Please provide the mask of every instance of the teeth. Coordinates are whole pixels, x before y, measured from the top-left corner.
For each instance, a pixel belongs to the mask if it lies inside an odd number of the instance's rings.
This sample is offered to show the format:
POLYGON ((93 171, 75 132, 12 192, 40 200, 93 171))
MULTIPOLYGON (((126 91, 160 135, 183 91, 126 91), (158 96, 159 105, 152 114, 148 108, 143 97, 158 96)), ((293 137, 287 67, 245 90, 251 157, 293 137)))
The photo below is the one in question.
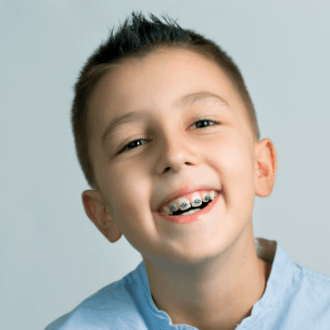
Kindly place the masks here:
POLYGON ((200 208, 196 209, 193 209, 186 212, 182 213, 182 215, 189 215, 194 213, 202 209, 200 208))
POLYGON ((194 207, 199 206, 204 202, 208 202, 215 199, 214 198, 219 194, 215 191, 208 191, 210 192, 205 192, 201 193, 197 192, 193 193, 190 197, 190 199, 182 197, 178 198, 178 199, 171 202, 163 207, 162 211, 167 215, 172 215, 173 213, 174 212, 179 210, 179 209, 183 211, 190 208, 192 206, 194 207))
POLYGON ((201 195, 198 193, 194 193, 191 197, 191 204, 194 208, 195 207, 202 205, 202 201, 203 203, 201 195))
POLYGON ((179 205, 180 210, 183 211, 189 209, 191 206, 190 200, 187 198, 180 197, 177 201, 179 205))

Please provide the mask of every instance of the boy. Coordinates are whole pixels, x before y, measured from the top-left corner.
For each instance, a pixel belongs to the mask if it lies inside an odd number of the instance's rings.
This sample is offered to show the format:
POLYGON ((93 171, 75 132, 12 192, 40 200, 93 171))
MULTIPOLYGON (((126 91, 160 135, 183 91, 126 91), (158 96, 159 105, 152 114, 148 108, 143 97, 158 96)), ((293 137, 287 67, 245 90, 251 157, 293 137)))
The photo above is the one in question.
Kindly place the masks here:
POLYGON ((126 21, 123 27, 93 54, 86 64, 76 85, 72 116, 73 128, 78 157, 87 181, 93 189, 84 191, 82 195, 83 204, 87 215, 104 236, 113 243, 119 240, 123 234, 133 247, 141 253, 143 260, 137 268, 122 279, 102 289, 84 301, 72 311, 52 323, 46 329, 77 330, 90 329, 196 329, 219 330, 240 329, 330 329, 330 278, 293 263, 278 242, 253 237, 252 214, 255 196, 266 197, 270 195, 274 185, 277 167, 276 151, 271 140, 267 138, 261 140, 254 107, 239 70, 229 57, 214 43, 191 31, 169 23, 165 25, 152 15, 152 23, 133 13, 133 24, 128 26, 126 21))

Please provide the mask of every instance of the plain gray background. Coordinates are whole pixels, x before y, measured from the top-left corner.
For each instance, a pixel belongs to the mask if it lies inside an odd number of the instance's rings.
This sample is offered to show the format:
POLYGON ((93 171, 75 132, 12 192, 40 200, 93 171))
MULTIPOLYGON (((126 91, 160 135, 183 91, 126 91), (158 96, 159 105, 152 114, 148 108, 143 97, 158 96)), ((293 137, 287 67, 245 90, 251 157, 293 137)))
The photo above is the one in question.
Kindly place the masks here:
POLYGON ((303 1, 281 0, 247 1, 167 0, 166 5, 159 1, 150 0, 44 1, 1 1, 0 2, 0 32, 1 36, 0 69, 0 177, 1 181, 0 200, 1 223, 0 238, 1 257, 0 264, 0 329, 31 330, 41 329, 60 316, 70 311, 88 297, 103 287, 122 278, 139 264, 143 257, 123 237, 113 245, 107 241, 85 214, 81 198, 82 190, 89 189, 76 158, 70 120, 70 113, 73 96, 73 86, 84 63, 98 45, 108 37, 109 30, 115 25, 115 30, 135 10, 141 10, 149 21, 149 11, 164 21, 160 15, 167 12, 181 27, 192 29, 217 43, 231 55, 241 69, 256 108, 262 138, 271 138, 277 151, 278 168, 274 189, 269 198, 256 197, 253 219, 255 236, 278 241, 294 262, 330 276, 329 253, 330 212, 329 208, 330 162, 329 103, 330 77, 330 2, 317 0, 303 1))

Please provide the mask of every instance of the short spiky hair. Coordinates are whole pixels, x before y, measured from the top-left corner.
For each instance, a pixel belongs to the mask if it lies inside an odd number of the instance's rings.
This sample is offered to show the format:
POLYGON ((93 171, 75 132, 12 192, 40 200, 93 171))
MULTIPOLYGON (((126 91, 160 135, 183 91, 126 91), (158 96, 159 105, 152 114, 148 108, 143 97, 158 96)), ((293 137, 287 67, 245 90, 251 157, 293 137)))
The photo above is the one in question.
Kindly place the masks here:
POLYGON ((132 15, 132 24, 128 25, 129 18, 125 21, 123 26, 119 28, 114 36, 112 30, 109 38, 105 44, 101 44, 87 61, 82 70, 75 86, 75 96, 72 109, 71 118, 77 156, 86 179, 91 188, 99 190, 97 183, 95 179, 94 171, 89 152, 88 143, 91 135, 88 123, 88 100, 96 84, 111 68, 115 64, 122 64, 128 59, 145 57, 152 52, 158 49, 173 48, 178 48, 191 50, 207 58, 212 60, 221 67, 232 82, 244 102, 249 120, 249 124, 253 133, 255 141, 259 141, 260 137, 260 133, 254 107, 240 71, 231 58, 216 44, 191 30, 181 28, 176 22, 172 23, 170 17, 168 22, 164 16, 163 17, 167 24, 162 23, 158 18, 151 14, 152 22, 147 21, 141 13, 136 15, 133 10, 132 15))

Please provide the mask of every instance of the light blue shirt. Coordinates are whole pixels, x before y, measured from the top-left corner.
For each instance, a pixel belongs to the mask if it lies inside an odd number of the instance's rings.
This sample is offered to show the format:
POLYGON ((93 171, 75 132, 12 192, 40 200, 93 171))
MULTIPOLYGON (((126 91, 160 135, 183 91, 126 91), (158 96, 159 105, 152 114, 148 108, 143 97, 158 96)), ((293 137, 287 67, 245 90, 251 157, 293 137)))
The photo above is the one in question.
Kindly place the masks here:
MULTIPOLYGON (((276 241, 272 241, 261 238, 254 238, 258 257, 273 265, 267 283, 263 297, 254 304, 251 315, 247 317, 235 328, 238 330, 330 330, 330 277, 293 263, 281 246, 276 241)), ((171 319, 167 313, 158 309, 152 298, 147 273, 143 260, 135 270, 126 275, 122 279, 103 288, 85 300, 71 312, 62 316, 49 325, 45 330, 111 330, 196 330, 197 328, 187 325, 173 325, 171 319)))

